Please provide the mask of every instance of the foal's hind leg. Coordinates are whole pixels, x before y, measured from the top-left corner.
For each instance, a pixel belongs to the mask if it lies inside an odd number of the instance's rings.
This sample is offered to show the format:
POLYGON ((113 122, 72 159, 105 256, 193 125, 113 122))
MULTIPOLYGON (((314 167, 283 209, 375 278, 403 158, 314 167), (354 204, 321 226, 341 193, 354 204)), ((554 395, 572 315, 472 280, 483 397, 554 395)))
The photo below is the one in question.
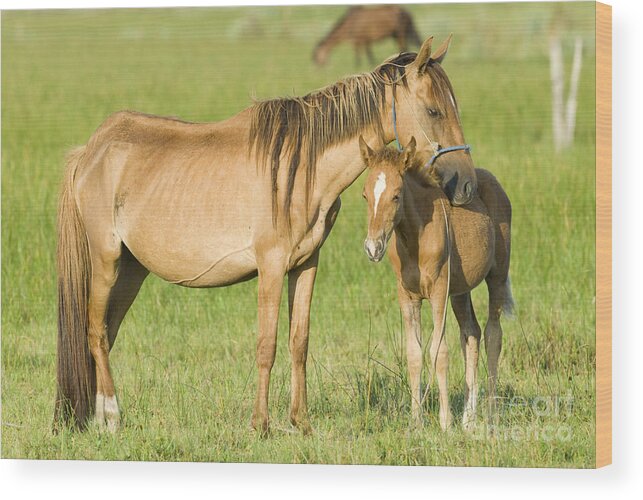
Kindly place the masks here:
POLYGON ((293 425, 301 429, 304 434, 309 434, 312 430, 308 417, 306 383, 306 366, 308 347, 310 312, 314 283, 317 270, 319 255, 319 250, 316 250, 310 258, 302 265, 288 272, 288 284, 290 329, 289 346, 291 358, 291 397, 290 420, 293 425))
POLYGON ((506 298, 506 292, 507 286, 505 283, 499 284, 493 281, 489 280, 487 282, 489 294, 489 317, 484 332, 484 337, 485 349, 487 354, 488 376, 488 406, 490 422, 495 423, 497 418, 497 412, 496 389, 498 370, 498 362, 502 346, 502 338, 503 334, 500 322, 500 317, 506 298))
POLYGON ((458 296, 451 297, 452 307, 460 328, 460 333, 461 345, 465 362, 465 385, 464 408, 462 421, 464 429, 468 431, 472 430, 475 425, 478 389, 478 370, 479 348, 481 334, 481 330, 475 315, 469 292, 458 296))

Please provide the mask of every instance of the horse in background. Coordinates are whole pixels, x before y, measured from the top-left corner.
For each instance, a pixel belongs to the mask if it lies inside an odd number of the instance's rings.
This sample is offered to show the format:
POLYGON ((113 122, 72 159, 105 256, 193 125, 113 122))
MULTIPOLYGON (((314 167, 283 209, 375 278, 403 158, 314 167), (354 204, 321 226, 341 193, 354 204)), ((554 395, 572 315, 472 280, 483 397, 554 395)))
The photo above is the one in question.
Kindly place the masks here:
MULTIPOLYGON (((121 324, 150 271, 168 282, 187 287, 222 287, 258 277, 258 337, 255 357, 259 377, 251 425, 262 434, 269 432, 268 400, 271 371, 275 358, 278 317, 284 279, 288 275, 291 371, 290 422, 306 433, 311 431, 307 410, 306 377, 310 308, 320 249, 332 228, 340 208, 339 196, 366 169, 360 158, 358 136, 384 145, 398 136, 405 139, 415 135, 427 137, 418 153, 428 158, 436 150, 427 133, 442 145, 463 143, 464 138, 458 114, 441 117, 436 114, 454 100, 451 85, 441 64, 447 52, 449 39, 433 52, 428 38, 418 54, 404 53, 389 59, 369 73, 352 76, 302 97, 280 98, 260 102, 226 120, 215 123, 196 123, 127 111, 112 114, 94 133, 87 143, 69 155, 58 211, 58 312, 57 391, 54 427, 61 423, 84 429, 93 416, 99 427, 115 431, 121 420, 109 358, 121 324)), ((467 150, 442 156, 435 162, 453 204, 468 204, 477 184, 472 159, 467 150)))
POLYGON ((321 66, 326 64, 333 49, 339 44, 345 42, 352 43, 355 51, 356 65, 360 65, 362 52, 366 55, 370 64, 376 64, 371 49, 372 43, 391 37, 397 42, 400 53, 408 50, 409 44, 419 47, 422 42, 415 28, 411 14, 400 6, 394 5, 384 6, 369 7, 359 6, 351 7, 339 21, 335 24, 331 30, 316 46, 313 53, 313 59, 316 64, 321 66))
POLYGON ((462 421, 465 430, 472 430, 476 421, 479 346, 481 332, 471 300, 471 291, 485 279, 489 295, 489 317, 483 334, 488 362, 488 395, 490 416, 495 416, 495 398, 498 363, 502 343, 501 312, 511 312, 513 305, 509 276, 511 234, 511 204, 500 183, 487 170, 477 169, 478 193, 466 207, 451 207, 439 184, 439 177, 415 156, 416 143, 414 137, 402 152, 385 147, 374 152, 361 137, 360 146, 363 161, 370 171, 362 194, 368 203, 368 232, 364 248, 370 260, 376 262, 381 260, 391 239, 389 255, 397 278, 398 298, 404 322, 413 419, 420 421, 423 398, 419 387, 424 357, 421 338, 421 306, 424 299, 429 300, 432 307, 433 333, 430 349, 430 367, 437 376, 439 392, 439 422, 445 430, 452 420, 447 391, 448 352, 445 331, 447 301, 449 297, 460 328, 461 346, 465 361, 465 400, 462 421))

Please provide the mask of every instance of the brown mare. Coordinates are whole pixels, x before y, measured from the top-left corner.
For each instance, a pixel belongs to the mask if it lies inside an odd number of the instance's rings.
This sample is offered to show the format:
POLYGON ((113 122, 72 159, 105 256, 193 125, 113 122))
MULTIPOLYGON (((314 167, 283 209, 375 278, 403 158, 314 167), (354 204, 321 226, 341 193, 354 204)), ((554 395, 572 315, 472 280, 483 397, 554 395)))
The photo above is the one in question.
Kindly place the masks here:
POLYGON ((326 64, 330 54, 336 45, 345 42, 353 43, 357 65, 360 65, 360 53, 365 53, 370 64, 375 63, 371 48, 372 43, 391 37, 396 41, 401 52, 406 51, 409 43, 420 47, 421 40, 414 26, 411 14, 401 7, 395 5, 368 7, 361 6, 351 7, 341 19, 335 24, 331 30, 316 46, 313 53, 313 61, 320 66, 326 64))
MULTIPOLYGON (((268 397, 270 373, 275 357, 277 322, 284 277, 288 274, 289 342, 292 365, 290 422, 309 432, 306 396, 306 367, 310 307, 320 248, 333 225, 340 207, 339 195, 364 171, 357 140, 361 133, 369 140, 388 144, 395 137, 391 109, 395 91, 398 133, 404 138, 427 133, 445 145, 464 142, 458 116, 438 120, 429 110, 451 93, 450 83, 440 64, 447 51, 447 42, 431 55, 431 39, 426 40, 418 54, 402 54, 384 62, 371 73, 353 76, 302 97, 274 99, 259 103, 222 122, 200 124, 130 112, 119 112, 109 117, 84 145, 70 154, 58 214, 58 281, 59 301, 56 422, 60 420, 84 428, 93 414, 100 428, 116 429, 121 421, 108 358, 122 321, 149 272, 171 283, 187 287, 220 287, 258 277, 258 338, 256 352, 258 386, 252 421, 253 427, 263 433, 268 432, 268 397)), ((475 169, 468 151, 441 157, 436 166, 446 181, 453 204, 467 204, 476 185, 475 169)), ((423 145, 424 157, 432 154, 429 142, 423 145)))
MULTIPOLYGON (((420 391, 420 378, 424 356, 421 339, 421 307, 423 298, 431 302, 434 328, 430 349, 431 371, 437 374, 440 407, 439 416, 442 428, 447 429, 451 421, 447 390, 448 353, 445 332, 446 304, 449 297, 460 328, 461 347, 465 360, 465 400, 463 416, 463 427, 470 431, 476 422, 478 353, 481 331, 473 308, 470 291, 486 279, 489 296, 489 317, 484 334, 488 363, 488 392, 490 415, 495 415, 495 392, 498 362, 502 342, 501 311, 510 312, 513 304, 509 277, 511 215, 510 201, 498 181, 487 170, 477 169, 478 193, 466 207, 451 207, 438 182, 435 173, 415 157, 416 142, 413 138, 402 153, 386 147, 374 153, 364 141, 360 141, 362 157, 370 171, 364 187, 364 197, 368 203, 368 235, 363 246, 370 260, 380 262, 391 237, 389 256, 397 277, 398 296, 406 333, 408 369, 412 400, 412 417, 416 422, 420 420, 423 397, 420 391)), ((447 113, 457 113, 454 105, 447 113)))

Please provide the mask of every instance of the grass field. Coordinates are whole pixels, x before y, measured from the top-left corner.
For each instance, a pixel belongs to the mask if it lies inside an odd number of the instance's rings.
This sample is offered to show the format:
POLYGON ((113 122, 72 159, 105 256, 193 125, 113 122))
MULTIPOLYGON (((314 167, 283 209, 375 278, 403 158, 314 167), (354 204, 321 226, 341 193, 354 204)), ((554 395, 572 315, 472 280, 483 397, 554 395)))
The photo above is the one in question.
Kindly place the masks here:
MULTIPOLYGON (((445 65, 459 100, 465 134, 477 165, 491 169, 503 184, 514 204, 512 278, 518 316, 503 322, 505 335, 500 367, 501 427, 493 439, 481 432, 468 436, 457 426, 446 434, 438 428, 436 391, 431 391, 423 429, 410 430, 401 322, 390 265, 371 265, 361 249, 367 215, 360 197, 361 179, 344 193, 342 213, 323 250, 314 299, 309 362, 309 403, 315 434, 309 438, 291 432, 288 423, 289 367, 285 307, 281 316, 278 351, 271 386, 272 437, 262 440, 248 427, 255 393, 256 281, 217 290, 187 290, 150 276, 124 323, 111 359, 125 426, 118 434, 51 432, 55 384, 56 307, 55 278, 55 213, 65 151, 84 142, 112 111, 131 109, 201 121, 216 121, 233 115, 258 98, 302 94, 357 71, 351 47, 339 47, 326 68, 316 69, 311 62, 312 47, 346 8, 315 7, 2 12, 2 454, 3 458, 399 464, 589 467, 594 465, 595 183, 593 3, 567 5, 567 42, 579 34, 585 42, 575 146, 558 155, 552 149, 547 32, 556 4, 411 5, 421 35, 455 36, 445 65)), ((451 399, 456 418, 463 412, 463 366, 455 320, 450 312, 448 324, 451 399)), ((483 286, 473 295, 480 320, 486 320, 486 291, 483 286)), ((379 60, 396 51, 392 41, 374 48, 379 60)), ((430 317, 424 312, 425 341, 430 337, 430 317)), ((486 374, 483 354, 480 375, 486 374)))

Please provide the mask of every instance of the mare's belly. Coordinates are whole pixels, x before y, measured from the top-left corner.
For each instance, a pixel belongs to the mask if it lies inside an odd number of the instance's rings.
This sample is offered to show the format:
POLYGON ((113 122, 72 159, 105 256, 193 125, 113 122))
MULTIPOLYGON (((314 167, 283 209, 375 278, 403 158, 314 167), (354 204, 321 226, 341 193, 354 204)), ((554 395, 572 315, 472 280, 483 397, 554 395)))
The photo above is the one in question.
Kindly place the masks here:
POLYGON ((230 245, 223 245, 209 252, 200 249, 195 251, 190 245, 182 246, 180 241, 173 245, 163 245, 153 239, 143 242, 134 237, 134 241, 123 241, 134 256, 151 272, 168 282, 188 287, 217 287, 229 285, 250 279, 256 275, 257 267, 254 251, 251 247, 234 247, 230 245))
POLYGON ((215 287, 228 285, 249 279, 256 274, 257 264, 250 221, 231 221, 216 214, 194 213, 191 218, 171 213, 159 208, 154 211, 149 211, 132 214, 122 213, 117 219, 117 230, 123 242, 142 265, 150 271, 168 282, 190 287, 215 287))

